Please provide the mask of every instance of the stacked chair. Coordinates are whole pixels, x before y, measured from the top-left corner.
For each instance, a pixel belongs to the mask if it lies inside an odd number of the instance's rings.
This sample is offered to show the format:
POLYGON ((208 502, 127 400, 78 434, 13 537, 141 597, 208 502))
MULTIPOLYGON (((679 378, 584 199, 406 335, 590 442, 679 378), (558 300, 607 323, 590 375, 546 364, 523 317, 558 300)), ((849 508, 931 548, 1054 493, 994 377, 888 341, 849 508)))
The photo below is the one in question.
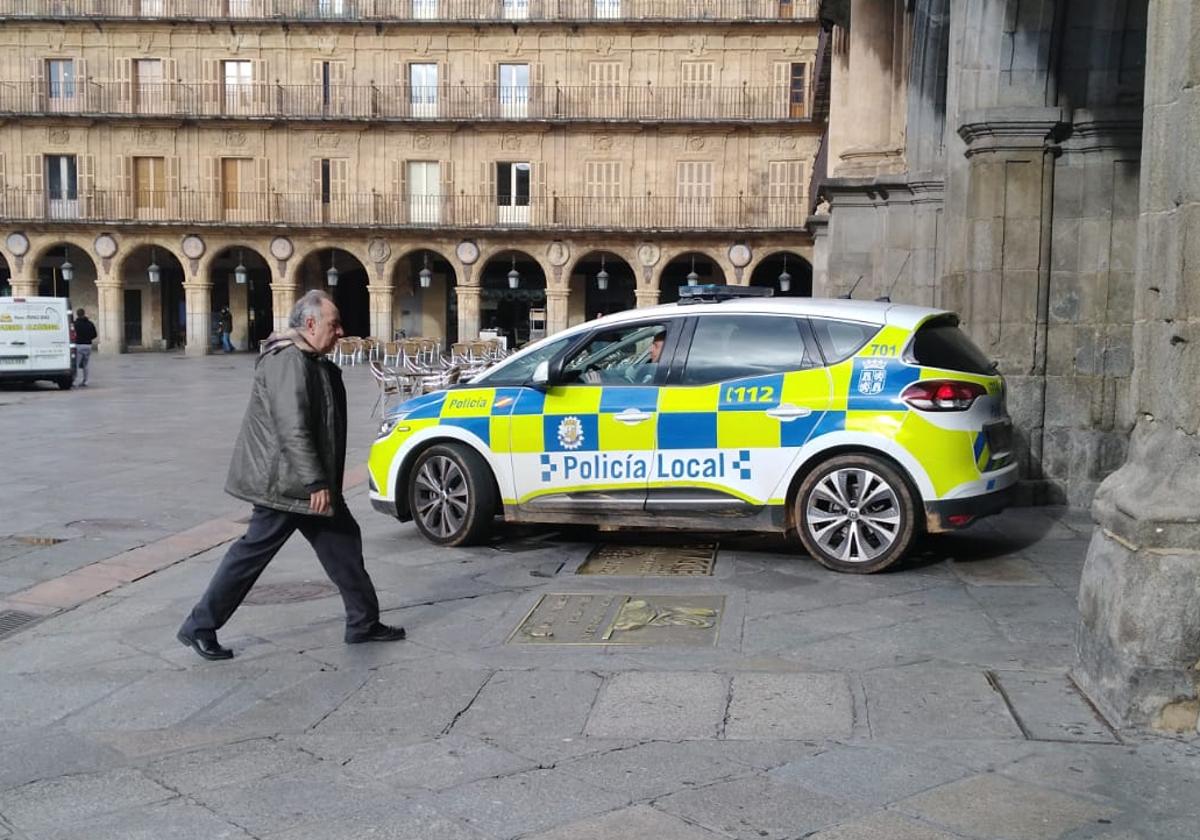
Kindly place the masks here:
POLYGON ((392 399, 400 400, 446 388, 461 382, 469 382, 507 355, 498 342, 490 340, 453 343, 447 356, 442 356, 439 339, 411 338, 398 341, 383 342, 376 340, 342 339, 333 359, 341 365, 340 346, 345 341, 356 341, 357 355, 349 355, 350 364, 365 360, 380 390, 372 415, 392 399), (365 341, 373 341, 371 345, 364 346, 365 341))

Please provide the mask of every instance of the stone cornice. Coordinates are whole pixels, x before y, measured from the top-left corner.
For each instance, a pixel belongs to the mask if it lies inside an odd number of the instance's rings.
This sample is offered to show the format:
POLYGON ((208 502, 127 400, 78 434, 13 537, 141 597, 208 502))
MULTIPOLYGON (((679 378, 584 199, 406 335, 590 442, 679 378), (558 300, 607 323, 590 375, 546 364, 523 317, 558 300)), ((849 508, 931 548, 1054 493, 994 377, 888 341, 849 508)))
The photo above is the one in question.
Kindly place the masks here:
POLYGON ((1107 150, 1139 151, 1142 143, 1142 109, 1135 107, 1112 107, 1092 109, 1077 109, 1072 112, 1072 126, 1071 135, 1062 145, 1065 150, 1076 153, 1086 153, 1107 150))
POLYGON ((944 196, 944 181, 925 177, 911 178, 901 176, 890 176, 879 178, 829 178, 822 184, 821 192, 829 197, 831 206, 894 204, 942 203, 944 196))
POLYGON ((1026 151, 1054 146, 1065 134, 1070 124, 1069 114, 1063 109, 1056 107, 1005 107, 974 110, 964 113, 962 123, 958 129, 958 135, 968 144, 965 154, 968 158, 976 154, 1012 151, 1026 151))

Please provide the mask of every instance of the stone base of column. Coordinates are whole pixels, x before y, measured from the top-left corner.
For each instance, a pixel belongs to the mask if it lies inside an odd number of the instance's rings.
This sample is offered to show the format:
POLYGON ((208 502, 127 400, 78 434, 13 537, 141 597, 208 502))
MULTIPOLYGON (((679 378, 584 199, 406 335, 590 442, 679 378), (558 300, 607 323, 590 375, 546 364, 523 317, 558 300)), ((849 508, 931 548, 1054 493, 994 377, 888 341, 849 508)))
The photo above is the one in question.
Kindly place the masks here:
POLYGON ((1200 517, 1195 500, 1200 497, 1200 440, 1152 420, 1144 419, 1133 433, 1129 462, 1102 484, 1092 508, 1098 526, 1090 544, 1079 591, 1081 624, 1077 639, 1076 680, 1100 710, 1116 724, 1194 731, 1197 727, 1200 692, 1200 517))

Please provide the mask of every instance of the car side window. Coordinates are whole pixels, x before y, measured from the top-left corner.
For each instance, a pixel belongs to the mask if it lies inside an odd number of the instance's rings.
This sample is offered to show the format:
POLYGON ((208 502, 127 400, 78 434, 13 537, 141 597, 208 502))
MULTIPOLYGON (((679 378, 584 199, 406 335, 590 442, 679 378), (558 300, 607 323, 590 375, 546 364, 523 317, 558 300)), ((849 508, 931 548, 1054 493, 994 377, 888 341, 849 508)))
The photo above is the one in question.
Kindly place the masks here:
POLYGON ((615 326, 596 333, 563 363, 563 380, 568 383, 615 385, 650 384, 657 378, 659 359, 666 339, 667 325, 661 322, 643 323, 615 326))
POLYGON ((564 337, 551 341, 521 357, 513 360, 474 380, 473 385, 499 386, 504 385, 517 386, 526 384, 539 364, 550 359, 565 348, 574 337, 564 337))
POLYGON ((816 318, 812 318, 810 322, 812 326, 826 364, 832 365, 845 360, 859 351, 880 329, 878 325, 865 324, 856 322, 816 318))
POLYGON ((802 321, 798 318, 764 315, 705 315, 698 319, 680 384, 697 385, 816 367, 819 363, 807 346, 803 336, 802 321))

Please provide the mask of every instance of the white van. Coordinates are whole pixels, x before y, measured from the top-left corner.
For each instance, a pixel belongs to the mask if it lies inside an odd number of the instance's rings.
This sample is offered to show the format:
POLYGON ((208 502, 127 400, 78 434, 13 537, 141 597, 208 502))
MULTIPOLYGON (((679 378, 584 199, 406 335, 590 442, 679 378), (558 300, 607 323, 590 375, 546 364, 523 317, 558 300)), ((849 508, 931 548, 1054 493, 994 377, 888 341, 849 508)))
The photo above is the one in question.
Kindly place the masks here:
POLYGON ((64 390, 72 387, 75 373, 75 354, 67 299, 54 297, 0 297, 0 382, 44 380, 54 382, 64 390))

